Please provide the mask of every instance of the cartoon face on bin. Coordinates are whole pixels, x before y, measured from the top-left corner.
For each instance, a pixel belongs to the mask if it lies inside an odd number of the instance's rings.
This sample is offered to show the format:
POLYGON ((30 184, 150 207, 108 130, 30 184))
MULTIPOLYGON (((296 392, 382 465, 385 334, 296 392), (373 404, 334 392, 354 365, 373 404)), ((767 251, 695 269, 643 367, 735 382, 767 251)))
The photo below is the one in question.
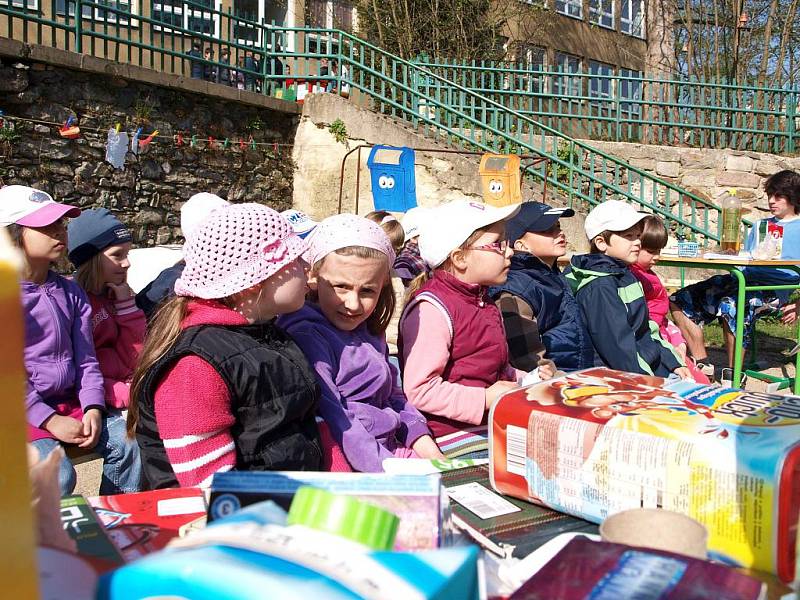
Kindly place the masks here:
POLYGON ((481 160, 480 167, 480 172, 484 202, 493 206, 504 206, 521 202, 521 186, 520 159, 517 155, 501 155, 485 154, 481 160))
POLYGON ((378 185, 379 189, 384 190, 390 190, 394 189, 396 183, 394 176, 386 174, 378 176, 378 185))
POLYGON ((399 148, 387 146, 374 146, 367 161, 371 176, 371 186, 374 206, 375 210, 382 210, 398 212, 404 212, 416 206, 416 191, 414 167, 415 157, 414 151, 409 148, 399 148))

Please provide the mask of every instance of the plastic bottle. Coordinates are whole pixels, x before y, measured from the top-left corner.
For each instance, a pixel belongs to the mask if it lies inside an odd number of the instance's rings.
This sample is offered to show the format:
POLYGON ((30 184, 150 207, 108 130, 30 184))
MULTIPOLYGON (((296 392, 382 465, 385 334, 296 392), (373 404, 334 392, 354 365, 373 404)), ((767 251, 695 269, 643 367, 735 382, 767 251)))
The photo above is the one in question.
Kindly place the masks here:
POLYGON ((741 247, 741 230, 742 208, 741 200, 737 196, 737 191, 734 187, 726 191, 719 200, 722 210, 722 224, 721 247, 722 251, 726 253, 738 254, 741 247))

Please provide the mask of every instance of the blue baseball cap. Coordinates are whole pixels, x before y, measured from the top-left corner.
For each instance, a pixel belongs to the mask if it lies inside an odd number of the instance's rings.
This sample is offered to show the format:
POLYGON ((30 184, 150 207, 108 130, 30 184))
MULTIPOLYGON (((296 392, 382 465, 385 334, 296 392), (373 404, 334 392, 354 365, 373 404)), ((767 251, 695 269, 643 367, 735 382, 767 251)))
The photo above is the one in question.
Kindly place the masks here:
POLYGON ((68 242, 68 256, 73 265, 77 268, 110 246, 131 242, 132 238, 130 230, 115 217, 108 209, 100 208, 99 209, 85 210, 76 218, 70 221, 67 228, 68 242))
POLYGON ((521 207, 518 213, 506 222, 506 238, 512 243, 519 239, 527 232, 537 233, 547 231, 562 217, 572 217, 576 213, 570 208, 555 207, 539 202, 531 201, 522 203, 521 207))

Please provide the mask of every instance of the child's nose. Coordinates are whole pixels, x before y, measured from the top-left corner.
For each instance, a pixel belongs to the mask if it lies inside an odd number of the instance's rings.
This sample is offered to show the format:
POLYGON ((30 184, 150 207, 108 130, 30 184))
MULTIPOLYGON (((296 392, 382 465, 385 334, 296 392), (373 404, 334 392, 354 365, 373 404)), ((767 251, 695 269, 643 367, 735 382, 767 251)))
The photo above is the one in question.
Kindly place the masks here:
POLYGON ((504 256, 507 258, 511 258, 513 256, 514 252, 513 248, 510 244, 505 248, 504 252, 504 256))
POLYGON ((350 311, 357 311, 360 306, 360 302, 358 294, 350 292, 345 297, 345 308, 350 311))

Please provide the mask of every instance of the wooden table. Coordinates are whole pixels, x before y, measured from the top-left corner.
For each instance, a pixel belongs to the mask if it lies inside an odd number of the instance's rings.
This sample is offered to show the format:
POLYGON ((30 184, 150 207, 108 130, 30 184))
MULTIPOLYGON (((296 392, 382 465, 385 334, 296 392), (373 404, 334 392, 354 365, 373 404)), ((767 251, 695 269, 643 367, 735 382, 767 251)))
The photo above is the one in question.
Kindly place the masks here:
MULTIPOLYGON (((742 372, 743 340, 744 330, 745 298, 746 292, 757 291, 765 291, 796 290, 800 289, 800 284, 768 285, 748 285, 740 268, 754 266, 772 268, 787 268, 797 273, 800 279, 800 261, 790 260, 748 260, 735 257, 728 259, 709 259, 700 257, 694 258, 660 256, 657 264, 669 267, 715 269, 725 271, 734 276, 738 284, 733 375, 732 383, 733 387, 740 387, 742 372)), ((800 353, 796 353, 795 358, 795 374, 793 391, 796 395, 800 393, 800 377, 797 376, 800 371, 800 353)), ((797 327, 796 340, 800 343, 800 319, 797 319, 797 327)))

